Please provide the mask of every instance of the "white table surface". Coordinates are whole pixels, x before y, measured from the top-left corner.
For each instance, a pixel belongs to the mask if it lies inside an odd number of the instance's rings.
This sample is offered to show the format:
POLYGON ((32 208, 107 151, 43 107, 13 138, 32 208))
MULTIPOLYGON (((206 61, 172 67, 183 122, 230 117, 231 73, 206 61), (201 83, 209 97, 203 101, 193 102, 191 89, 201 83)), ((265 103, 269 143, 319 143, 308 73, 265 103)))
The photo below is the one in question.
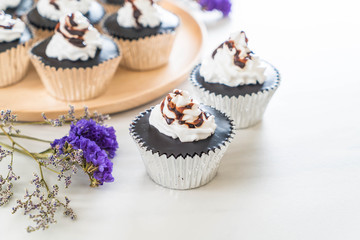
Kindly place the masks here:
MULTIPOLYGON (((57 224, 44 231, 28 234, 25 229, 31 221, 20 213, 14 215, 10 213, 16 199, 22 196, 30 178, 26 178, 26 173, 32 170, 37 171, 36 165, 32 160, 17 156, 14 169, 22 178, 15 187, 15 197, 7 206, 0 208, 0 239, 156 239, 160 240, 211 239, 292 240, 327 239, 360 240, 360 101, 359 90, 360 20, 356 1, 309 0, 301 1, 271 0, 254 1, 234 0, 234 10, 230 19, 218 21, 207 21, 209 36, 205 50, 210 51, 228 36, 229 32, 244 28, 249 38, 249 45, 254 52, 278 67, 282 76, 282 84, 270 104, 262 122, 254 127, 239 131, 224 158, 216 178, 206 186, 194 190, 180 191, 165 189, 152 182, 146 174, 142 161, 136 147, 128 133, 129 124, 136 114, 152 105, 158 103, 160 99, 139 108, 112 116, 108 124, 113 125, 117 132, 120 148, 114 161, 114 174, 116 181, 96 189, 89 188, 87 176, 80 174, 74 178, 71 188, 65 192, 72 200, 71 205, 77 212, 78 220, 74 222, 60 215, 57 224)), ((46 127, 28 127, 23 130, 24 134, 36 134, 40 137, 51 138, 61 137, 67 132, 67 128, 57 129, 46 127)), ((55 176, 46 171, 46 176, 56 184, 55 176)), ((27 147, 34 149, 42 146, 26 143, 27 147)), ((189 84, 185 83, 178 88, 188 89, 189 84)), ((2 162, 1 169, 6 167, 2 162)))

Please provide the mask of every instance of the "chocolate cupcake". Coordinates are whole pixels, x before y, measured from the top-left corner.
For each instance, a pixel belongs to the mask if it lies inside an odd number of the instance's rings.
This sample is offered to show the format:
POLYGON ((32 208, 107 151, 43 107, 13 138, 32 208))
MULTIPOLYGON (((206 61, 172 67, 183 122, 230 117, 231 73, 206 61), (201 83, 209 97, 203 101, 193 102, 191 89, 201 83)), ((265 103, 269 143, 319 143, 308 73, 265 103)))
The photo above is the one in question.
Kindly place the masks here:
POLYGON ((254 56, 247 46, 248 40, 243 31, 232 35, 229 40, 221 44, 209 57, 205 58, 201 64, 195 67, 190 76, 190 80, 193 86, 194 92, 200 101, 228 114, 235 122, 236 128, 246 128, 255 124, 261 121, 262 117, 271 98, 279 86, 280 80, 279 72, 270 64, 254 56))
POLYGON ((36 44, 30 51, 31 59, 47 91, 53 96, 61 100, 70 101, 79 101, 94 98, 103 93, 111 80, 119 64, 121 57, 117 44, 112 39, 100 35, 100 34, 80 12, 75 12, 62 17, 55 29, 55 34, 51 37, 44 40, 36 44))
POLYGON ((27 15, 27 19, 30 25, 33 29, 37 39, 43 39, 51 36, 60 18, 64 15, 70 12, 80 11, 84 15, 89 19, 90 23, 96 27, 100 22, 105 15, 105 11, 103 7, 97 2, 93 0, 39 0, 36 5, 27 15))
POLYGON ((130 127, 130 133, 137 144, 148 174, 154 182, 162 186, 173 189, 189 189, 199 187, 211 181, 216 175, 221 159, 226 151, 233 136, 233 125, 231 120, 224 114, 213 108, 195 103, 186 91, 174 90, 158 105, 153 108, 142 113, 134 120, 130 127))
POLYGON ((32 7, 34 3, 34 1, 32 0, 0 0, 0 10, 2 10, 7 14, 9 14, 13 16, 20 17, 26 14, 32 7))
POLYGON ((13 19, 10 15, 6 14, 2 11, 0 11, 0 79, 0 87, 5 87, 9 85, 13 84, 21 80, 24 76, 28 68, 29 62, 29 58, 27 53, 30 45, 32 41, 32 34, 29 28, 19 19, 13 19))
POLYGON ((180 22, 179 18, 175 15, 159 6, 151 0, 125 0, 125 4, 119 9, 117 13, 110 15, 105 21, 103 26, 104 32, 109 34, 116 40, 123 50, 123 58, 121 65, 134 70, 150 70, 165 65, 168 61, 176 35, 176 31, 179 26, 180 22))
POLYGON ((104 7, 107 14, 111 14, 117 11, 118 11, 119 8, 124 5, 125 1, 126 0, 98 0, 104 7))

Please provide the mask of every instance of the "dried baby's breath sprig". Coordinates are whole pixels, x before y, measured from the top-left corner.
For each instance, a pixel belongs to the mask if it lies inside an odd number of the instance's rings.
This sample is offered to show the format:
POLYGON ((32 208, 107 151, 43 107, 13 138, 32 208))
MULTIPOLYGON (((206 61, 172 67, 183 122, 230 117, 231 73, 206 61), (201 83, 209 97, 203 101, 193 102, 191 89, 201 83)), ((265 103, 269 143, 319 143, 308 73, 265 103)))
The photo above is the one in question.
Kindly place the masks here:
POLYGON ((49 191, 44 183, 43 179, 36 174, 34 174, 34 178, 31 182, 35 187, 34 191, 31 194, 27 189, 24 196, 24 200, 18 200, 16 205, 13 209, 13 214, 23 208, 24 215, 28 215, 29 217, 36 224, 33 226, 28 226, 27 229, 28 232, 32 232, 40 229, 44 230, 48 228, 52 224, 56 223, 55 215, 62 207, 64 210, 64 215, 69 217, 74 220, 76 219, 76 215, 73 210, 69 206, 70 200, 65 196, 65 202, 60 201, 57 197, 59 192, 59 188, 56 184, 49 191))
POLYGON ((6 128, 9 130, 7 131, 10 135, 11 134, 14 132, 17 134, 21 133, 20 132, 20 130, 14 128, 13 124, 17 121, 17 115, 12 114, 12 111, 10 110, 1 110, 0 113, 0 126, 4 128, 6 128))
MULTIPOLYGON (((13 195, 12 189, 13 187, 13 181, 16 181, 21 178, 13 172, 13 151, 11 151, 3 150, 0 145, 0 155, 3 156, 0 160, 0 161, 5 157, 10 155, 11 156, 11 160, 9 165, 8 166, 8 173, 5 179, 1 174, 0 177, 0 206, 2 206, 8 203, 13 195)), ((13 150, 14 149, 14 145, 13 144, 12 149, 13 150)))
POLYGON ((78 167, 82 165, 83 161, 83 153, 82 149, 77 149, 79 150, 72 149, 70 145, 67 142, 62 153, 59 149, 56 148, 54 149, 55 153, 51 155, 48 159, 47 163, 50 165, 54 166, 55 168, 60 169, 60 173, 58 175, 58 179, 59 181, 63 180, 65 184, 65 187, 68 188, 69 187, 71 183, 71 179, 72 175, 77 173, 78 171, 78 167))
POLYGON ((1 161, 8 156, 12 154, 12 152, 8 150, 2 148, 1 144, 0 147, 0 161, 1 161))
POLYGON ((38 164, 39 172, 34 174, 34 178, 31 183, 36 187, 31 193, 27 190, 23 200, 17 200, 17 204, 13 209, 13 214, 21 209, 24 211, 24 215, 28 215, 35 225, 27 227, 28 232, 47 229, 51 224, 56 223, 55 215, 60 209, 64 209, 64 214, 72 219, 76 218, 74 211, 69 206, 70 201, 66 196, 64 201, 60 201, 58 197, 59 187, 55 185, 51 187, 45 180, 44 175, 44 168, 57 174, 58 180, 63 182, 66 188, 70 187, 72 175, 78 172, 79 169, 88 174, 90 179, 90 186, 97 187, 106 182, 112 182, 114 179, 112 175, 113 164, 110 160, 114 158, 118 145, 116 138, 115 131, 112 127, 102 126, 106 120, 110 119, 109 115, 103 115, 96 112, 91 115, 87 107, 84 108, 84 115, 79 118, 75 118, 75 108, 72 105, 66 115, 61 115, 55 119, 49 119, 43 114, 44 121, 29 123, 40 125, 47 124, 56 127, 64 126, 66 124, 71 123, 70 130, 68 134, 62 138, 50 141, 20 134, 20 131, 15 129, 15 125, 22 125, 28 123, 16 123, 16 117, 10 110, 4 111, 0 111, 0 161, 8 157, 12 157, 8 166, 8 173, 6 178, 0 175, 0 206, 4 205, 10 201, 13 195, 13 182, 20 178, 13 171, 14 152, 20 153, 32 159, 38 164), (39 153, 34 153, 29 151, 16 141, 19 138, 50 144, 49 148, 39 153), (7 139, 11 144, 2 142, 2 138, 7 139))
POLYGON ((39 122, 40 124, 43 123, 50 124, 51 126, 58 127, 64 126, 64 124, 69 123, 75 123, 80 120, 83 119, 92 119, 97 123, 101 125, 103 125, 105 121, 109 120, 110 116, 106 114, 107 115, 100 114, 95 111, 92 117, 88 107, 85 106, 83 115, 76 119, 74 106, 70 105, 69 106, 69 110, 67 114, 68 115, 60 115, 58 118, 54 119, 48 119, 45 114, 46 113, 42 113, 42 116, 44 120, 44 122, 39 122))

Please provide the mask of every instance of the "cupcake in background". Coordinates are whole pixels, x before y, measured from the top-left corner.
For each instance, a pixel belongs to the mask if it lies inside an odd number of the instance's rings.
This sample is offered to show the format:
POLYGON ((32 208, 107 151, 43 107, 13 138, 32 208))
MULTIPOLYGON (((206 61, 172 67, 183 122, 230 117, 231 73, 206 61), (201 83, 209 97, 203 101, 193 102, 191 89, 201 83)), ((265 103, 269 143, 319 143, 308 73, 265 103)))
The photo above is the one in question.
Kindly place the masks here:
POLYGON ((95 26, 100 23, 105 14, 104 8, 97 2, 93 0, 39 0, 36 5, 27 15, 27 19, 35 34, 36 39, 43 39, 51 36, 60 18, 61 17, 70 12, 74 12, 79 11, 88 18, 91 24, 95 26))
POLYGON ((111 39, 107 37, 101 36, 97 29, 92 26, 87 18, 83 16, 79 11, 74 13, 70 13, 60 18, 60 20, 55 29, 55 34, 51 37, 44 40, 36 44, 30 51, 31 59, 47 91, 53 96, 61 100, 70 101, 79 101, 94 98, 98 96, 105 91, 113 76, 119 64, 121 57, 117 44, 111 39))
POLYGON ((115 12, 124 4, 125 0, 98 0, 104 7, 107 13, 107 14, 111 14, 115 12))
POLYGON ((172 13, 160 7, 152 0, 125 0, 125 4, 119 9, 117 13, 110 15, 105 21, 103 27, 104 32, 109 34, 116 40, 123 50, 123 58, 121 65, 134 70, 150 70, 165 65, 168 61, 176 35, 176 31, 180 23, 180 19, 172 13))
POLYGON ((200 101, 228 114, 235 122, 236 128, 246 128, 255 124, 260 121, 271 98, 279 86, 280 80, 279 72, 270 64, 253 55, 253 53, 248 47, 248 40, 244 32, 242 31, 231 35, 230 39, 221 44, 212 54, 204 59, 201 64, 195 67, 190 76, 190 80, 193 86, 194 92, 200 101))
POLYGON ((188 92, 179 90, 175 90, 166 96, 161 103, 153 108, 142 113, 134 120, 130 127, 130 133, 138 146, 140 152, 148 174, 153 181, 162 186, 173 189, 189 189, 199 187, 209 182, 215 177, 222 158, 228 147, 233 135, 233 128, 232 121, 224 114, 217 110, 208 106, 200 105, 193 101, 188 92))
POLYGON ((11 14, 9 15, 20 17, 26 14, 32 7, 34 3, 34 1, 32 0, 0 0, 0 10, 2 10, 7 14, 11 14))
POLYGON ((30 45, 32 41, 32 34, 29 28, 25 24, 24 22, 19 19, 13 19, 10 15, 6 14, 2 11, 0 11, 0 79, 0 87, 5 87, 15 83, 19 81, 23 78, 27 71, 29 63, 28 50, 30 45))

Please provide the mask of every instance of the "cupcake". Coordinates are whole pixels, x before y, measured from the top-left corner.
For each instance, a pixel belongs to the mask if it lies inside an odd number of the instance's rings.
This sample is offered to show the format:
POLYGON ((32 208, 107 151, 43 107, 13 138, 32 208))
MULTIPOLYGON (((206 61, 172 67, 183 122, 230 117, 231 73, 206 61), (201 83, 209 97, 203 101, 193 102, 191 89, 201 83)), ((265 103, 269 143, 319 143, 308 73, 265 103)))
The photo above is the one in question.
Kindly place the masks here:
POLYGON ((232 34, 229 40, 223 43, 209 56, 203 60, 201 64, 195 67, 190 76, 190 80, 193 86, 194 93, 199 99, 202 102, 224 112, 234 120, 236 128, 246 128, 255 124, 260 121, 271 98, 279 86, 280 80, 279 72, 272 65, 265 61, 261 60, 257 57, 253 56, 253 52, 248 48, 248 40, 244 32, 242 31, 237 33, 232 34))
POLYGON ((34 0, 0 0, 0 10, 2 10, 7 14, 9 14, 15 16, 20 17, 26 14, 32 7, 34 2, 32 1, 34 0))
POLYGON ((103 27, 104 32, 109 34, 116 40, 123 50, 123 58, 121 65, 134 70, 150 70, 165 65, 168 61, 176 35, 176 30, 180 23, 179 18, 172 13, 160 7, 152 0, 125 0, 125 4, 119 9, 117 13, 110 15, 105 21, 103 27))
POLYGON ((0 87, 4 87, 15 83, 21 80, 24 76, 28 68, 29 62, 29 58, 27 52, 30 45, 32 41, 32 34, 29 28, 19 19, 13 19, 10 15, 6 14, 2 11, 0 11, 0 79, 0 87))
POLYGON ((109 14, 111 14, 115 12, 124 4, 125 0, 98 0, 104 7, 106 12, 109 14))
POLYGON ((173 189, 189 189, 199 187, 209 182, 215 177, 222 158, 233 136, 233 128, 232 121, 223 113, 213 108, 195 103, 186 91, 174 90, 172 93, 168 94, 162 102, 153 108, 142 113, 134 120, 130 127, 130 133, 138 146, 140 152, 148 174, 153 181, 162 186, 173 189))
POLYGON ((88 18, 91 24, 95 26, 100 23, 105 14, 104 8, 97 2, 93 0, 39 0, 36 5, 27 15, 27 19, 35 34, 36 39, 43 39, 51 36, 60 18, 64 15, 70 12, 80 11, 84 15, 88 18))
POLYGON ((51 37, 44 40, 36 44, 30 51, 31 59, 47 91, 53 96, 61 100, 70 101, 79 101, 94 98, 104 92, 106 88, 113 76, 118 66, 121 56, 117 44, 111 39, 101 35, 79 11, 74 13, 70 13, 60 18, 60 20, 55 29, 55 34, 51 37))

